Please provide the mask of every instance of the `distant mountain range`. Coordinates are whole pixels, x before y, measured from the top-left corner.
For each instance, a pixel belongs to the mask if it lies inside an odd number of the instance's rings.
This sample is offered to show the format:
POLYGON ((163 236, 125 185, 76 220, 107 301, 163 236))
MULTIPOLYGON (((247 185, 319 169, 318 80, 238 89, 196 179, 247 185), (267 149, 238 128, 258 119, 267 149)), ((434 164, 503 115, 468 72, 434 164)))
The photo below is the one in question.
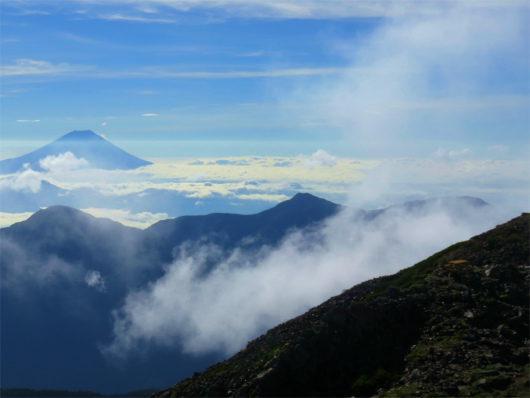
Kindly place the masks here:
POLYGON ((362 396, 391 397, 433 396, 527 397, 529 385, 529 265, 530 218, 527 212, 521 216, 467 241, 456 244, 396 274, 367 281, 351 288, 296 318, 277 326, 253 341, 231 358, 208 368, 153 396, 160 397, 277 397, 362 396))
POLYGON ((212 214, 205 216, 184 217, 160 222, 145 230, 127 227, 107 219, 99 219, 75 209, 63 206, 53 206, 37 212, 27 220, 0 230, 0 269, 2 273, 1 301, 2 349, 1 387, 62 388, 113 392, 160 386, 177 376, 182 377, 220 359, 217 354, 200 357, 154 350, 148 358, 116 366, 105 362, 97 346, 109 339, 111 328, 111 311, 117 308, 129 290, 141 287, 163 275, 163 265, 173 259, 175 248, 185 241, 194 240, 210 241, 226 249, 234 247, 246 236, 255 236, 257 241, 275 245, 292 228, 303 228, 322 221, 336 212, 340 206, 307 194, 299 194, 294 198, 260 214, 245 216, 234 214, 212 214), (85 279, 90 273, 105 277, 105 294, 86 284, 85 279))
MULTIPOLYGON (((1 211, 8 213, 35 212, 41 208, 56 205, 62 205, 81 209, 92 207, 96 202, 100 208, 123 210, 124 206, 133 214, 146 212, 157 213, 164 213, 171 217, 182 215, 202 215, 213 212, 223 212, 232 211, 236 205, 240 213, 253 214, 269 207, 270 201, 256 199, 238 199, 216 195, 203 198, 199 201, 184 192, 168 189, 148 189, 123 195, 106 195, 91 187, 75 187, 67 189, 61 188, 46 180, 46 172, 34 177, 31 187, 24 183, 20 183, 18 179, 27 180, 24 171, 32 170, 37 172, 48 171, 50 166, 63 171, 79 168, 93 168, 109 170, 129 170, 152 164, 127 153, 92 131, 72 131, 48 145, 20 157, 0 161, 0 175, 4 175, 0 180, 0 197, 1 211)), ((281 193, 291 195, 295 190, 287 189, 281 193)))
POLYGON ((15 158, 7 159, 0 161, 0 173, 5 174, 14 173, 27 167, 37 171, 42 171, 41 161, 50 156, 57 156, 70 152, 78 159, 84 158, 88 163, 88 167, 109 170, 113 170, 117 169, 124 170, 135 169, 152 163, 138 158, 124 151, 92 131, 87 130, 85 131, 73 131, 61 137, 55 141, 43 147, 25 155, 15 158))
MULTIPOLYGON (((172 350, 156 348, 118 366, 106 361, 98 348, 109 339, 112 329, 112 312, 122 304, 128 292, 144 287, 164 275, 165 268, 179 253, 183 243, 216 244, 221 250, 218 262, 234 248, 254 250, 266 245, 274 247, 292 230, 312 228, 316 230, 344 207, 308 194, 300 194, 267 210, 254 215, 214 214, 203 216, 186 216, 159 222, 144 230, 127 227, 109 220, 96 218, 75 209, 63 206, 53 206, 37 212, 25 221, 0 230, 1 303, 2 347, 1 387, 55 388, 92 390, 106 393, 165 386, 222 359, 219 353, 199 357, 183 354, 178 347, 172 350)), ((441 207, 459 217, 462 212, 470 214, 488 205, 476 198, 443 198, 421 202, 410 202, 385 210, 356 212, 358 219, 370 223, 387 212, 424 212, 441 207)))

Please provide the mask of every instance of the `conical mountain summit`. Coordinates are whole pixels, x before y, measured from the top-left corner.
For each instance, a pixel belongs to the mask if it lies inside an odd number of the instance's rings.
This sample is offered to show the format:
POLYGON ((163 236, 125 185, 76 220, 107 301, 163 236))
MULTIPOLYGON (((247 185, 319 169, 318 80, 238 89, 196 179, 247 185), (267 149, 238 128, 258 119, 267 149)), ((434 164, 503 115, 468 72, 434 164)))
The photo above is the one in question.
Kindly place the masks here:
POLYGON ((57 157, 66 154, 68 151, 78 159, 84 158, 88 167, 109 170, 129 170, 152 164, 152 163, 136 157, 124 151, 97 134, 89 130, 83 131, 73 131, 61 137, 55 141, 28 154, 15 158, 7 159, 0 162, 0 173, 5 174, 14 173, 28 167, 36 171, 43 171, 42 162, 46 157, 51 156, 57 157))

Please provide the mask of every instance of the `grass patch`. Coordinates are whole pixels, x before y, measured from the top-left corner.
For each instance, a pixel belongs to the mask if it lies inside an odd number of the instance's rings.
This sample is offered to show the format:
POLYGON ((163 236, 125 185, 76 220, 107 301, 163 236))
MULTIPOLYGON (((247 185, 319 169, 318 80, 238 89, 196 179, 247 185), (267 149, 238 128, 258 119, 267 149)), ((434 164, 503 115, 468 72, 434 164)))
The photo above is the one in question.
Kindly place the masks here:
POLYGON ((440 336, 437 337, 428 344, 420 343, 414 347, 411 351, 405 358, 405 363, 409 366, 413 364, 420 358, 430 355, 430 350, 439 349, 452 349, 461 345, 464 332, 462 331, 458 331, 455 333, 451 333, 450 335, 440 336))
POLYGON ((274 348, 268 351, 259 358, 251 367, 255 369, 261 369, 266 363, 274 358, 281 352, 285 349, 286 349, 289 344, 290 343, 286 343, 283 345, 277 346, 274 348))
POLYGON ((371 396, 376 393, 378 389, 383 388, 388 388, 394 383, 398 381, 402 375, 399 373, 391 372, 379 367, 373 374, 369 375, 364 374, 359 377, 352 383, 351 387, 354 395, 357 396, 371 396))
POLYGON ((382 397, 410 397, 415 396, 418 391, 418 384, 411 384, 405 386, 399 387, 390 391, 383 392, 383 393, 378 396, 382 397))

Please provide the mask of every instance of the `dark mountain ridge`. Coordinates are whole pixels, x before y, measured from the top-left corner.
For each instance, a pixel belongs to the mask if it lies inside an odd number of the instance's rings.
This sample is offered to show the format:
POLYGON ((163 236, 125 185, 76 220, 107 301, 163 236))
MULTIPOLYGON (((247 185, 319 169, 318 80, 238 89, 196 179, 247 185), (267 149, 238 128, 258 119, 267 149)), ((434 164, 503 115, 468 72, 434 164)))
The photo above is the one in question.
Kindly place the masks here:
POLYGON ((521 216, 467 241, 456 244, 411 267, 390 276, 381 277, 359 284, 301 315, 270 330, 231 358, 208 368, 154 396, 161 397, 189 397, 212 396, 224 397, 363 396, 484 396, 527 397, 529 389, 529 241, 530 217, 527 212, 521 216))
POLYGON ((89 167, 110 170, 120 169, 125 170, 134 169, 152 164, 152 163, 138 158, 124 151, 97 134, 89 130, 84 131, 73 131, 61 137, 53 142, 25 155, 15 158, 7 159, 0 161, 0 172, 3 174, 14 173, 25 168, 27 164, 32 169, 36 171, 43 171, 39 161, 49 156, 56 156, 69 152, 76 156, 78 159, 83 158, 88 162, 89 167))
POLYGON ((254 215, 244 215, 225 213, 217 213, 201 216, 184 216, 157 222, 145 230, 148 247, 156 247, 158 252, 163 253, 162 261, 170 261, 173 254, 172 249, 186 241, 196 241, 206 238, 208 242, 219 245, 225 250, 244 245, 247 248, 278 244, 285 235, 291 230, 305 228, 313 224, 318 223, 335 214, 342 206, 333 203, 306 193, 299 193, 289 200, 280 203, 272 208, 254 215), (242 243, 244 238, 252 238, 242 243))
POLYGON ((208 242, 219 245, 225 250, 240 245, 243 239, 252 237, 252 245, 277 244, 291 230, 304 228, 324 220, 337 212, 341 206, 309 194, 297 194, 292 198, 258 214, 244 215, 225 213, 216 213, 203 216, 186 216, 160 221, 145 230, 128 227, 105 218, 97 218, 74 208, 57 205, 38 211, 26 220, 0 230, 0 239, 9 239, 31 251, 41 258, 54 254, 67 262, 80 261, 91 267, 106 263, 109 267, 109 272, 118 270, 126 264, 137 263, 141 259, 150 262, 150 268, 156 268, 156 262, 162 263, 172 261, 175 255, 174 249, 186 241, 208 242))
POLYGON ((107 362, 98 348, 109 340, 112 333, 112 312, 121 306, 129 291, 144 288, 164 275, 167 264, 172 261, 184 242, 214 243, 228 254, 233 247, 254 250, 264 244, 273 246, 279 244, 289 231, 309 227, 315 230, 343 207, 308 194, 298 194, 293 198, 261 213, 250 215, 224 214, 220 213, 203 216, 191 216, 162 221, 145 230, 128 227, 107 219, 100 219, 69 207, 53 206, 37 212, 25 221, 0 230, 1 296, 2 354, 1 387, 60 388, 110 392, 168 385, 171 381, 189 376, 192 369, 200 369, 221 359, 219 353, 198 357, 182 354, 181 350, 152 349, 146 357, 129 361, 119 367, 107 362), (88 284, 89 275, 94 283, 88 284))
POLYGON ((165 263, 173 261, 173 249, 187 240, 200 240, 223 244, 225 248, 234 246, 237 240, 249 234, 264 232, 271 242, 279 242, 289 229, 303 227, 322 221, 340 206, 310 195, 301 195, 257 215, 217 214, 201 217, 185 217, 160 223, 147 230, 132 228, 110 220, 97 218, 76 209, 63 206, 54 206, 38 211, 26 220, 0 230, 0 267, 2 275, 1 303, 2 349, 1 386, 6 387, 58 388, 93 390, 107 392, 164 385, 176 375, 187 376, 190 368, 200 368, 219 359, 218 354, 206 355, 199 358, 162 350, 151 350, 148 358, 117 366, 106 362, 98 348, 110 337, 112 329, 112 311, 119 307, 127 292, 145 286, 163 275, 165 263), (97 276, 101 282, 90 287, 86 281, 89 275, 97 276), (93 381, 85 379, 84 373, 92 374, 93 381), (225 239, 216 241, 214 237, 222 233, 225 239), (278 225, 270 225, 276 220, 278 225))

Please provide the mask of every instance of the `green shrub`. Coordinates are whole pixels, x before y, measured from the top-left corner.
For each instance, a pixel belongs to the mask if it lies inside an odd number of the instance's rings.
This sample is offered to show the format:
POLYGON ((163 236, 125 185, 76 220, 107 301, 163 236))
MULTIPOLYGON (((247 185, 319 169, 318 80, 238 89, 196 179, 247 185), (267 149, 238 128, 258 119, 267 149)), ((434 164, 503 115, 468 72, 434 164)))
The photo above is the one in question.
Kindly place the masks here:
POLYGON ((388 371, 380 367, 371 375, 364 374, 357 378, 353 383, 351 387, 355 396, 371 396, 375 394, 380 388, 387 388, 397 381, 398 381, 401 375, 397 373, 388 371))

